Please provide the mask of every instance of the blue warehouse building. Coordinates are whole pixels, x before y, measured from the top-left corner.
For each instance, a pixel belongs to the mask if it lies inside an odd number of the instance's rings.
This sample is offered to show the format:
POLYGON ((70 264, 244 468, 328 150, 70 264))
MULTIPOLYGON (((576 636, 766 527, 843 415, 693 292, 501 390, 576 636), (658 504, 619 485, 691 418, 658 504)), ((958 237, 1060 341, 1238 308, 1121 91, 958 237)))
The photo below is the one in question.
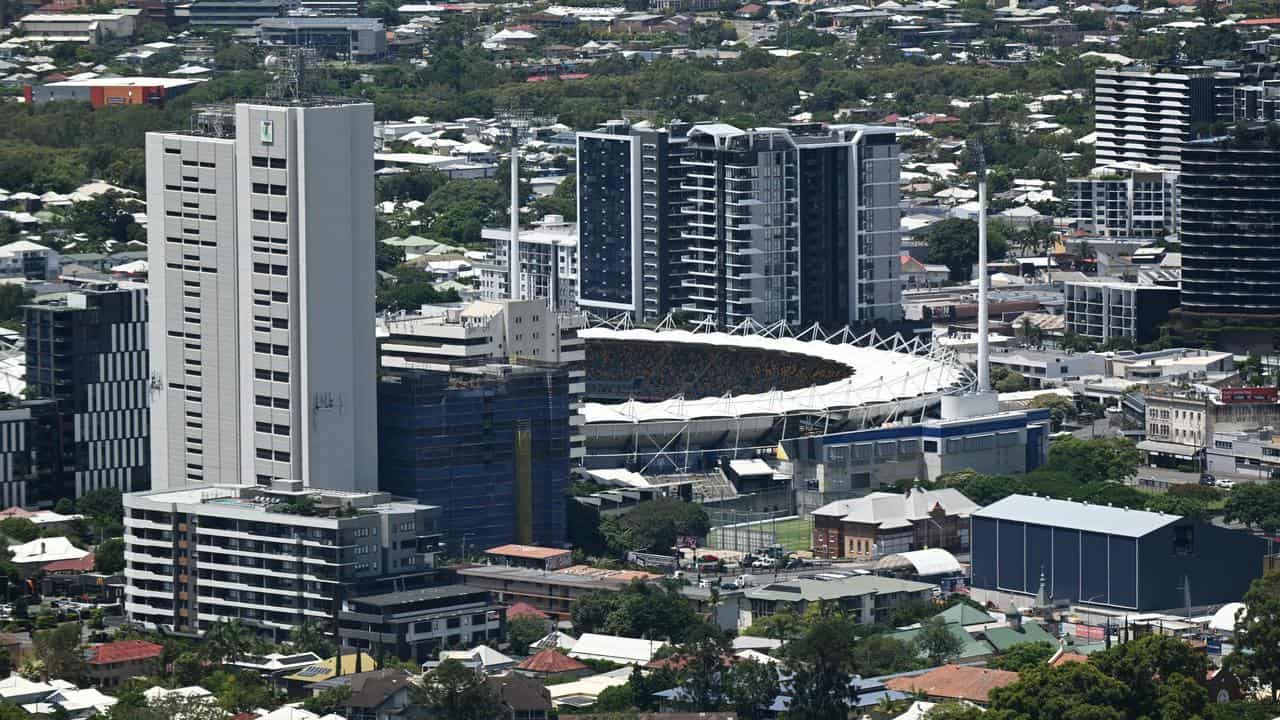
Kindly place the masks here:
POLYGON ((1013 495, 974 512, 971 517, 972 593, 975 600, 1007 602, 1007 596, 1029 596, 1037 593, 1042 573, 1048 594, 1051 598, 1134 611, 1155 611, 1207 606, 1239 600, 1263 570, 1266 541, 1249 533, 1222 528, 1180 516, 1033 496, 1013 495))

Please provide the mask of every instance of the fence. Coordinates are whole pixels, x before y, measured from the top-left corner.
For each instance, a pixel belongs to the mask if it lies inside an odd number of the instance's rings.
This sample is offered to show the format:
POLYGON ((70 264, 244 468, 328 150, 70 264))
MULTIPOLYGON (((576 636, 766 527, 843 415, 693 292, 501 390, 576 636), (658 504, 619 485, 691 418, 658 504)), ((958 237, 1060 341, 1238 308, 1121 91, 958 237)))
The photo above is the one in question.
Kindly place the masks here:
POLYGON ((810 517, 797 516, 787 511, 757 511, 728 508, 707 508, 711 527, 706 543, 710 548, 748 553, 763 551, 774 545, 782 545, 787 551, 806 550, 811 546, 812 528, 810 517))

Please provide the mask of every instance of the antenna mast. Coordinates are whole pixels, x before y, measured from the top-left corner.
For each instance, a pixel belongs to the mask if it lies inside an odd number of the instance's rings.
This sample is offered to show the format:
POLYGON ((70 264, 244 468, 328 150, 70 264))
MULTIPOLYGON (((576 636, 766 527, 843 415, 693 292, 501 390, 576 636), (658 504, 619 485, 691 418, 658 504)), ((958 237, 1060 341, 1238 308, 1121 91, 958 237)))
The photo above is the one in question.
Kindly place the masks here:
POLYGON ((990 393, 989 350, 989 329, 987 228, 987 170, 981 141, 974 141, 972 149, 977 155, 977 176, 979 197, 978 228, 978 285, 977 392, 982 393, 990 393))

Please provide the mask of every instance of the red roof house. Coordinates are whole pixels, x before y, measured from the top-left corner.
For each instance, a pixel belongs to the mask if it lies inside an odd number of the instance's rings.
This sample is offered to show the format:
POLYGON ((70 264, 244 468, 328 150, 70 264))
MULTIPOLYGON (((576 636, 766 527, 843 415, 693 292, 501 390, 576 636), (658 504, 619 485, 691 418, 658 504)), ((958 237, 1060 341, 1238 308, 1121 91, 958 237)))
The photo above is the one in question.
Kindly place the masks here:
POLYGON ((86 676, 98 686, 105 689, 117 687, 124 681, 132 677, 156 674, 159 670, 163 646, 140 640, 127 640, 91 646, 85 652, 86 676))
POLYGON ((885 683, 888 689, 906 693, 922 694, 932 701, 962 700, 984 705, 989 702, 989 694, 992 690, 1009 685, 1019 679, 1019 674, 1015 672, 949 664, 916 676, 892 678, 885 683))
POLYGON ((589 670, 588 666, 552 648, 548 648, 526 659, 515 666, 516 670, 532 676, 557 676, 575 673, 584 673, 589 670))
POLYGON ((42 570, 47 574, 79 574, 93 571, 95 564, 95 555, 91 553, 81 558, 61 560, 55 561, 42 566, 42 570))

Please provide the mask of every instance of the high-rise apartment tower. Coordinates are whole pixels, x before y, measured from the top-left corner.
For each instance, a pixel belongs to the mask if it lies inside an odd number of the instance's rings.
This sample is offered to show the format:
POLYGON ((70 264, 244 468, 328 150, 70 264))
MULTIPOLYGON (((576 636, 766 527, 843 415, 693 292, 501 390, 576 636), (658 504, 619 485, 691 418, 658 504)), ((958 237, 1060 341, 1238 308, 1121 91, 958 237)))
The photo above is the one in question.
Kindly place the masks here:
POLYGON ((153 488, 164 489, 199 483, 271 485, 274 481, 297 481, 314 488, 371 490, 377 488, 373 257, 373 105, 331 100, 297 100, 199 109, 188 132, 150 133, 147 138, 151 326, 152 450, 153 488))

